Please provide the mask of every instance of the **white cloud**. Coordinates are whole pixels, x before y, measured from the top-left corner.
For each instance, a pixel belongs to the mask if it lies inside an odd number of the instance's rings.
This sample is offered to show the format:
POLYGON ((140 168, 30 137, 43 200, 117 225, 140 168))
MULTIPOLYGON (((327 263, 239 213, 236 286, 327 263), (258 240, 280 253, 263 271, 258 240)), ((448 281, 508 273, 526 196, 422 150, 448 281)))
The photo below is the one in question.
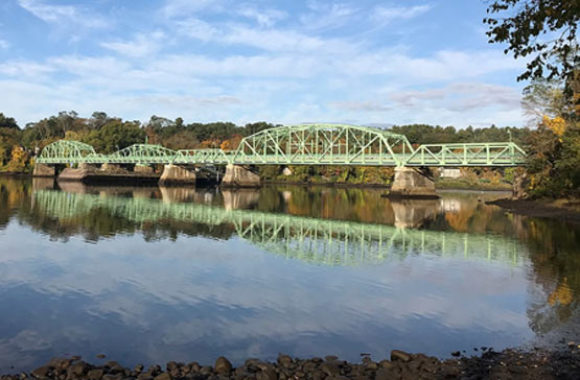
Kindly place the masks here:
POLYGON ((0 38, 0 49, 8 49, 10 47, 10 43, 4 39, 0 38))
POLYGON ((138 34, 133 40, 129 41, 101 42, 101 46, 125 56, 136 58, 140 58, 154 54, 161 46, 162 41, 165 37, 164 33, 160 31, 157 31, 150 34, 138 34))
POLYGON ((168 18, 175 18, 188 17, 195 13, 208 9, 217 9, 221 8, 221 0, 166 0, 162 10, 163 15, 168 18))
POLYGON ((354 15, 358 13, 359 10, 347 4, 339 3, 330 3, 332 4, 314 2, 310 2, 309 7, 312 12, 301 16, 300 20, 304 27, 313 30, 326 30, 340 27, 350 22, 354 15))
POLYGON ((250 7, 243 7, 239 12, 239 14, 247 18, 255 20, 260 26, 267 27, 272 27, 276 23, 286 18, 287 14, 284 12, 274 9, 260 10, 250 7))
POLYGON ((417 5, 419 6, 401 7, 391 7, 379 6, 375 7, 372 13, 372 18, 373 20, 382 24, 387 24, 399 20, 407 20, 416 17, 429 11, 433 7, 430 5, 417 5))
POLYGON ((351 54, 356 47, 355 43, 342 39, 322 38, 302 33, 294 30, 278 29, 260 29, 238 24, 225 24, 218 27, 196 18, 189 19, 179 22, 181 32, 192 38, 206 42, 210 41, 228 45, 240 45, 253 47, 272 52, 314 52, 318 55, 331 54, 351 54))
POLYGON ((100 28, 108 26, 108 22, 101 17, 77 7, 69 5, 59 5, 47 4, 40 0, 18 0, 19 5, 30 13, 48 23, 58 24, 67 23, 88 28, 100 28))

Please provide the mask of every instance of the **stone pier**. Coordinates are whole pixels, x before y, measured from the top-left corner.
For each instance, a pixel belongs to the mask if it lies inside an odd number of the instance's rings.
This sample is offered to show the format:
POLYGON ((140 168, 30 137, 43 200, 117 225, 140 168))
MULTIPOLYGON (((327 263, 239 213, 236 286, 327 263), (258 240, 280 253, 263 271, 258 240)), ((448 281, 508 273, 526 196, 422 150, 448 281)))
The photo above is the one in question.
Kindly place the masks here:
POLYGON ((35 177, 55 177, 56 175, 56 169, 54 166, 50 166, 38 163, 34 164, 33 175, 35 177))
POLYGON ((220 186, 227 187, 260 187, 261 183, 261 180, 259 176, 243 166, 228 164, 226 167, 226 171, 220 186))
POLYGON ((432 180, 415 168, 407 167, 397 167, 395 170, 395 176, 393 184, 391 188, 390 195, 395 196, 409 198, 438 198, 435 189, 435 184, 432 180))
POLYGON ((164 166, 164 169, 159 181, 159 185, 195 185, 197 177, 195 172, 186 169, 180 166, 170 164, 164 166))
POLYGON ((154 174, 154 168, 150 166, 144 165, 142 165, 136 164, 133 170, 136 173, 154 174))

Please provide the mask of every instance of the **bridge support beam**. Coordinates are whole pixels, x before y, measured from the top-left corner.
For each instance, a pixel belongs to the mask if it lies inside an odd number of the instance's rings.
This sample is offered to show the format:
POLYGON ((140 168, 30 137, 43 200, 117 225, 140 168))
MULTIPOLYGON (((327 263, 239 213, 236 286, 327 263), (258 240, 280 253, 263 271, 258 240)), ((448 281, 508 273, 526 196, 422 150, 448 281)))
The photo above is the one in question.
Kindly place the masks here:
POLYGON ((243 166, 228 164, 226 167, 226 171, 221 184, 224 187, 244 187, 248 188, 261 186, 261 180, 259 176, 243 166))
POLYGON ((390 195, 395 196, 409 198, 438 198, 435 189, 435 185, 433 181, 425 175, 418 171, 417 169, 409 167, 397 167, 395 170, 395 176, 393 184, 391 188, 390 195))
POLYGON ((54 166, 50 166, 38 163, 34 164, 33 175, 35 177, 55 177, 56 175, 56 169, 54 166))
POLYGON ((195 172, 186 169, 176 165, 170 164, 164 166, 164 169, 159 181, 159 185, 195 185, 197 177, 195 172))

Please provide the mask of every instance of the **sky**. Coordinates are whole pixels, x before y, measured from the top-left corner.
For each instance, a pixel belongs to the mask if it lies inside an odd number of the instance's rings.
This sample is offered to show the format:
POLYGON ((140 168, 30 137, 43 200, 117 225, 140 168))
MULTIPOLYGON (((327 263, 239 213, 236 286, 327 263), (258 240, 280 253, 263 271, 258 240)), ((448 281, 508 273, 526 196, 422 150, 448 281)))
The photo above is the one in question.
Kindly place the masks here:
POLYGON ((0 0, 0 112, 17 119, 20 126, 71 109, 88 118, 96 110, 125 119, 146 121, 153 115, 174 119, 181 116, 186 122, 232 121, 239 124, 258 121, 286 124, 329 122, 374 125, 421 123, 457 126, 520 126, 525 124, 520 102, 523 84, 515 80, 526 64, 502 53, 505 46, 488 44, 484 23, 486 2, 482 0, 422 0, 394 1, 350 0, 340 1, 300 0, 269 1, 261 0, 0 0))

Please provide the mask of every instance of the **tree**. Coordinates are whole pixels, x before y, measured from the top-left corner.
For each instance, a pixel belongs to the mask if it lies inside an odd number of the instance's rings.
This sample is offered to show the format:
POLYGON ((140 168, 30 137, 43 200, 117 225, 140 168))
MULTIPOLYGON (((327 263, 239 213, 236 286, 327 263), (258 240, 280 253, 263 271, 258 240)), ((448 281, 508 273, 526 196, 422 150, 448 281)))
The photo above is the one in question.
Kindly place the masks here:
POLYGON ((137 123, 131 122, 122 122, 116 119, 111 120, 99 130, 91 132, 87 138, 86 142, 94 147, 99 153, 110 153, 137 143, 144 143, 146 134, 144 130, 137 123))
POLYGON ((14 118, 10 117, 6 117, 3 113, 0 113, 0 128, 8 128, 19 129, 19 127, 16 122, 14 118))
POLYGON ((487 34, 491 43, 508 43, 505 54, 512 52, 515 58, 533 56, 525 71, 519 76, 518 80, 536 79, 541 78, 571 80, 580 63, 576 34, 580 17, 580 0, 494 0, 487 9, 488 17, 483 20, 489 27, 487 34))

